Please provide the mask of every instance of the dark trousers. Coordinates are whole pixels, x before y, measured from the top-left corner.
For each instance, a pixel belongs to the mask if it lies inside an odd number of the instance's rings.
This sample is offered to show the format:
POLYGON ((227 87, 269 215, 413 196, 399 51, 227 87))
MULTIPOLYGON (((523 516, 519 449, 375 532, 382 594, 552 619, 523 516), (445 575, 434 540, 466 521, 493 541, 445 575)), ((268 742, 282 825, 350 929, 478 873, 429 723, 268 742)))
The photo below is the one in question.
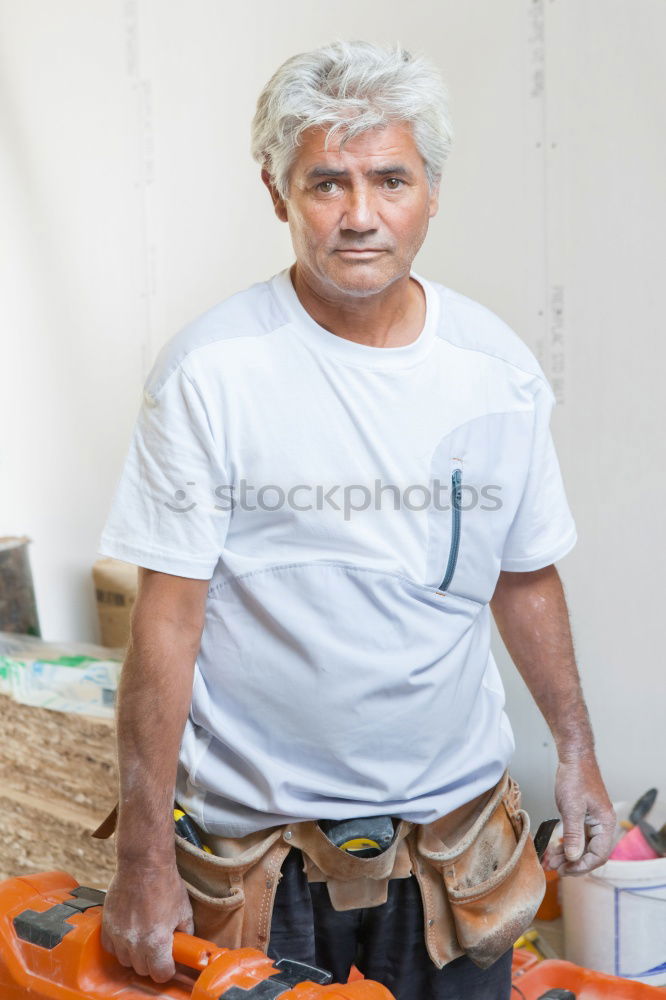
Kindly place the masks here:
POLYGON ((440 970, 432 963, 425 946, 423 932, 423 911, 419 885, 414 877, 389 880, 387 902, 380 906, 338 912, 331 906, 326 883, 308 883, 300 850, 292 848, 282 865, 282 876, 277 889, 268 952, 271 959, 288 958, 316 965, 331 972, 334 982, 346 983, 353 963, 369 979, 379 982, 391 991, 397 1000, 511 1000, 511 949, 488 969, 482 971, 466 956, 456 959, 440 970))

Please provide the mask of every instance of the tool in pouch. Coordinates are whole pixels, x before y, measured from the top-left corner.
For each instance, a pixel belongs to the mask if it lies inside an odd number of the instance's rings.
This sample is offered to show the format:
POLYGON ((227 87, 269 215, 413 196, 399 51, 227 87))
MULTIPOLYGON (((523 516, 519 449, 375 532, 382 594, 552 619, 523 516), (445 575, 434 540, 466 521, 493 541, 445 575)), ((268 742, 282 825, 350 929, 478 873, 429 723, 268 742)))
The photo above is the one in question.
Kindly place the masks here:
POLYGON ((559 819, 546 820, 541 823, 534 836, 534 845, 539 861, 542 861, 552 836, 554 829, 560 823, 559 819))
POLYGON ((388 849, 393 841, 395 833, 393 818, 387 815, 357 818, 348 820, 319 820, 317 824, 334 846, 356 857, 363 858, 369 858, 378 856, 388 849))
POLYGON ((184 839, 194 846, 208 854, 212 854, 211 848, 203 844, 196 828, 190 816, 180 807, 178 803, 174 803, 173 813, 175 826, 177 833, 184 839))

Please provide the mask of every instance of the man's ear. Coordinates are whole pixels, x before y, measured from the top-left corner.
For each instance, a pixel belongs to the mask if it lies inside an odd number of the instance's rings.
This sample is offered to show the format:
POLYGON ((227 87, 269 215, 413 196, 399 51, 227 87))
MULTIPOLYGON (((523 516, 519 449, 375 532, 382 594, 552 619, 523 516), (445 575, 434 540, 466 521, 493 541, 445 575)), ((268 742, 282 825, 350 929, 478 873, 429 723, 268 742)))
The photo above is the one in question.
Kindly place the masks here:
POLYGON ((439 206, 440 179, 431 187, 429 202, 429 218, 433 218, 437 213, 439 206))
POLYGON ((285 202, 279 194, 265 166, 261 171, 261 179, 269 191, 274 208, 275 213, 280 220, 284 222, 288 221, 287 211, 285 202))

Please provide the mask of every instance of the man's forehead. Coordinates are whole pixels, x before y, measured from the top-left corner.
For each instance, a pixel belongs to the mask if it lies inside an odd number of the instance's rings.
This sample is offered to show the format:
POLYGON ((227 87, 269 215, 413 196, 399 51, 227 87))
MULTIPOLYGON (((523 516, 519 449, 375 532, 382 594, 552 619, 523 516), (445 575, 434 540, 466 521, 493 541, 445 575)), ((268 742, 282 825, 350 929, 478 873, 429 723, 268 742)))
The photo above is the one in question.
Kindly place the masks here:
POLYGON ((305 130, 293 164, 306 173, 317 173, 328 166, 335 169, 340 169, 353 160, 367 160, 374 167, 379 165, 379 161, 384 161, 386 166, 413 166, 414 160, 420 159, 409 125, 399 123, 387 127, 371 129, 349 139, 341 150, 340 145, 342 138, 334 137, 326 150, 325 145, 327 129, 318 127, 305 130))

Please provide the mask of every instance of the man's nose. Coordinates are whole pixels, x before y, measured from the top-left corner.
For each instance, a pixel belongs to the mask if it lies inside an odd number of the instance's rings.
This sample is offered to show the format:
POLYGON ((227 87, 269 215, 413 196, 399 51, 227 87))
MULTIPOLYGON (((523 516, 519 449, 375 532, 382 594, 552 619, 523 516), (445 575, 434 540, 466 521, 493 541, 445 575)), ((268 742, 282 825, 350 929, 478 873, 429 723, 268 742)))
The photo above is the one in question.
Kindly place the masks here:
POLYGON ((365 189, 357 189, 349 192, 347 196, 344 214, 339 228, 352 230, 358 232, 363 232, 376 229, 376 212, 372 193, 365 189))

